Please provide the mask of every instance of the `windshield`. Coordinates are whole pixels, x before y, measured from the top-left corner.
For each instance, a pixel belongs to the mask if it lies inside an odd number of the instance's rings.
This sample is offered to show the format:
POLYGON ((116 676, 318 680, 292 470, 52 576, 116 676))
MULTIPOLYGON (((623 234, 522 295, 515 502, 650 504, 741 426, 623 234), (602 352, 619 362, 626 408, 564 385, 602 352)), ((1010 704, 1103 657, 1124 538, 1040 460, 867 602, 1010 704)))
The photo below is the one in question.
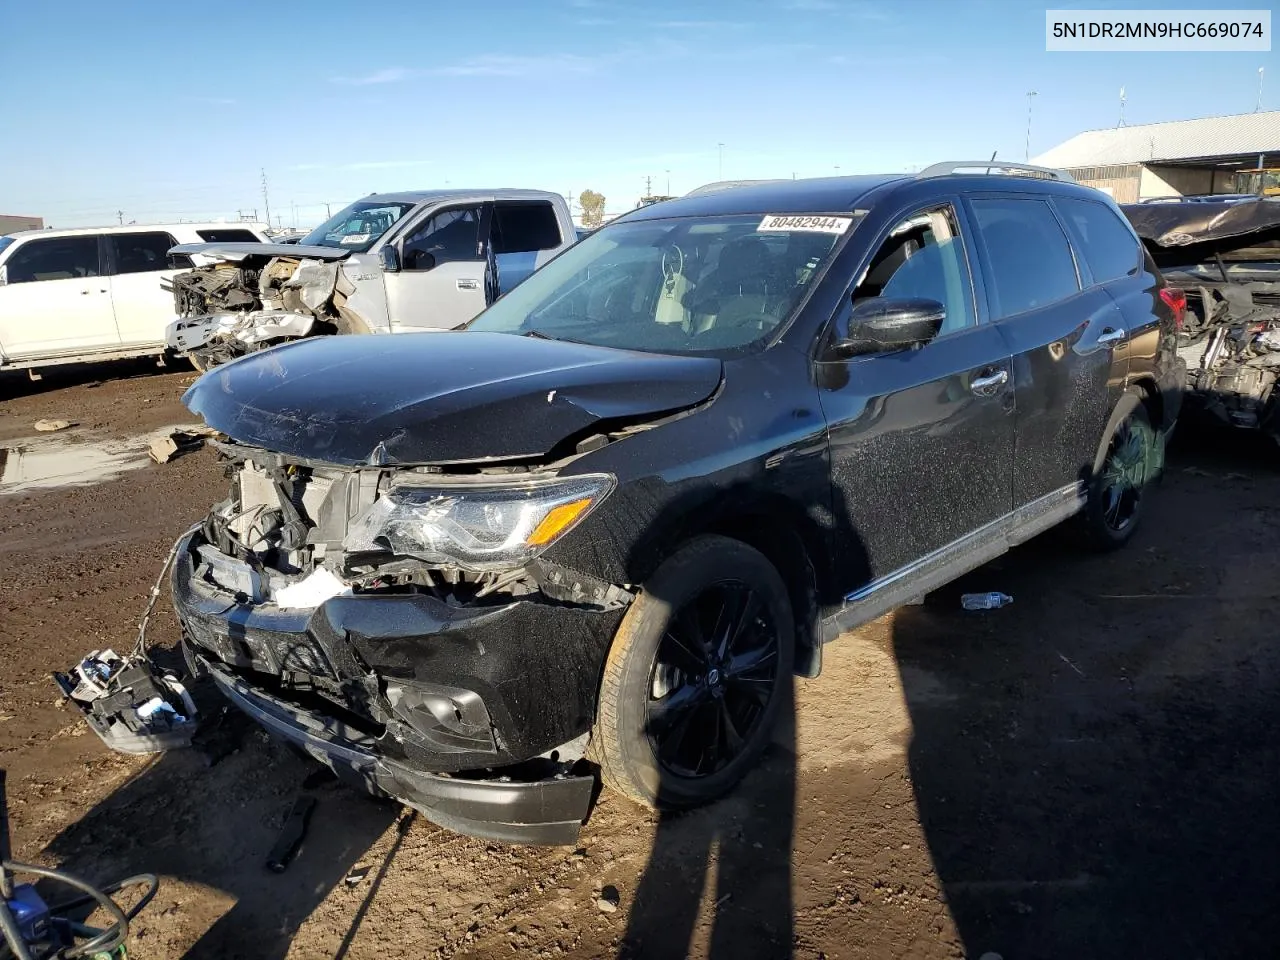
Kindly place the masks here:
POLYGON ((301 245, 337 247, 355 252, 366 252, 393 225, 416 205, 411 203, 384 202, 370 200, 353 203, 300 240, 301 245))
POLYGON ((762 340, 782 325, 815 279, 840 237, 850 229, 858 215, 784 217, 755 215, 649 220, 616 223, 589 235, 515 288, 472 322, 470 330, 539 336, 649 352, 672 353, 736 350, 762 340))

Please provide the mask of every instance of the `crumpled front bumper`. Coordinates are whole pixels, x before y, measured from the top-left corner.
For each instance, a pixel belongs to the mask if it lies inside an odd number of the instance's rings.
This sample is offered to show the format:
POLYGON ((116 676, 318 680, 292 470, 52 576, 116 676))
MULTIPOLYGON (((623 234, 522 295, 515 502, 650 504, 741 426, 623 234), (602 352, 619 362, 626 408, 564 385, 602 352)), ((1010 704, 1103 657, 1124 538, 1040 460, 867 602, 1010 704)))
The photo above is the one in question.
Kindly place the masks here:
POLYGON ((454 606, 421 594, 369 594, 333 598, 309 612, 247 604, 197 575, 193 547, 203 542, 197 532, 178 545, 171 581, 174 606, 182 626, 184 650, 193 669, 211 674, 226 696, 270 731, 293 743, 356 785, 401 799, 445 827, 482 836, 528 843, 572 843, 589 810, 595 777, 545 773, 549 753, 590 731, 604 656, 624 612, 521 599, 482 607, 454 606), (315 683, 318 694, 298 693, 298 681, 315 683), (349 709, 329 708, 339 698, 349 709))
POLYGON ((255 688, 197 654, 202 665, 231 702, 275 736, 293 744, 330 769, 344 781, 376 795, 391 796, 416 809, 435 824, 463 833, 510 842, 552 845, 573 845, 590 810, 595 787, 594 776, 566 776, 531 782, 474 779, 427 773, 378 755, 374 741, 336 721, 310 713, 255 688))

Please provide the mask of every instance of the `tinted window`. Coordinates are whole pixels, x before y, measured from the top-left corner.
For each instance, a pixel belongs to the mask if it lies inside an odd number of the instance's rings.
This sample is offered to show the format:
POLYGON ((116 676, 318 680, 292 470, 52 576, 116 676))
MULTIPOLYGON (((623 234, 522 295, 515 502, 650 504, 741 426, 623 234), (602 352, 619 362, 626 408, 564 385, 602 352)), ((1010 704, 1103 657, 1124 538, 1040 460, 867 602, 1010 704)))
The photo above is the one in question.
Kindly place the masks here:
POLYGON ((516 204, 499 202, 495 206, 491 234, 495 254, 520 253, 553 249, 561 243, 559 226, 553 206, 545 202, 516 204))
POLYGON ((237 228, 221 228, 217 229, 198 230, 197 235, 206 242, 219 243, 262 242, 250 230, 237 228))
POLYGON ((476 261, 480 259, 478 246, 479 236, 480 208, 478 206, 441 211, 421 224, 406 237, 403 247, 403 267, 408 270, 424 270, 443 263, 457 261, 476 261))
POLYGON ((1079 252, 1089 267, 1095 282, 1101 283, 1135 273, 1139 262, 1139 242, 1133 233, 1110 208, 1103 204, 1085 200, 1060 198, 1055 201, 1073 234, 1079 252))
POLYGON ((114 251, 114 272, 119 275, 135 273, 155 272, 179 268, 188 268, 192 265, 189 257, 182 255, 169 256, 168 251, 178 243, 168 232, 139 232, 109 235, 114 251))
POLYGON ((1079 288, 1074 263, 1066 237, 1047 203, 1038 199, 984 199, 971 201, 979 234, 987 250, 996 302, 996 317, 1002 318, 1056 302, 1077 292, 1079 288))
POLYGON ((13 237, 4 236, 0 236, 0 253, 3 253, 4 249, 16 242, 13 237))
POLYGON ((877 252, 854 295, 854 301, 871 297, 931 299, 943 304, 947 315, 940 333, 961 329, 973 324, 972 291, 966 256, 953 211, 949 206, 925 211, 908 218, 897 225, 877 252))
POLYGON ((16 249, 6 265, 8 282, 15 283, 94 277, 99 275, 98 241, 97 236, 74 236, 33 240, 16 249))

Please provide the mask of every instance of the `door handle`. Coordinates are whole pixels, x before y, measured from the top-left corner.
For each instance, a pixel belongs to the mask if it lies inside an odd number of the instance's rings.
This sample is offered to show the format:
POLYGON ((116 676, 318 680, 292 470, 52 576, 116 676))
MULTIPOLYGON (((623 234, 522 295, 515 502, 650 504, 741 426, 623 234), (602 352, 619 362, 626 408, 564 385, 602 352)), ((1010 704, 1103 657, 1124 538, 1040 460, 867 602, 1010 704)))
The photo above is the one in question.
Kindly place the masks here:
POLYGON ((974 378, 970 384, 970 389, 977 397, 993 397, 997 392, 1008 380, 1008 371, 1001 369, 991 374, 974 378))
POLYGON ((1127 336, 1125 331, 1108 327, 1098 336, 1097 343, 1100 345, 1109 345, 1121 343, 1126 340, 1127 336))

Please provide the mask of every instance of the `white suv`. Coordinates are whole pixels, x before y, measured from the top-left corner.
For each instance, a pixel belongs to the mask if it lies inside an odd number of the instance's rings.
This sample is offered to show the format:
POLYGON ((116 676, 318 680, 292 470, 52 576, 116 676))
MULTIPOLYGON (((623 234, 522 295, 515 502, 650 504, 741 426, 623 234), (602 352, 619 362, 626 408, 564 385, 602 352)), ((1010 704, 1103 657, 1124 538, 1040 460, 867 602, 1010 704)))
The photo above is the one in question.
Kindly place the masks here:
POLYGON ((0 370, 30 368, 63 363, 114 359, 164 353, 166 327, 175 317, 173 295, 161 285, 177 272, 208 261, 203 258, 169 253, 175 245, 193 243, 266 242, 263 225, 240 223, 186 223, 20 232, 0 237, 0 370))

